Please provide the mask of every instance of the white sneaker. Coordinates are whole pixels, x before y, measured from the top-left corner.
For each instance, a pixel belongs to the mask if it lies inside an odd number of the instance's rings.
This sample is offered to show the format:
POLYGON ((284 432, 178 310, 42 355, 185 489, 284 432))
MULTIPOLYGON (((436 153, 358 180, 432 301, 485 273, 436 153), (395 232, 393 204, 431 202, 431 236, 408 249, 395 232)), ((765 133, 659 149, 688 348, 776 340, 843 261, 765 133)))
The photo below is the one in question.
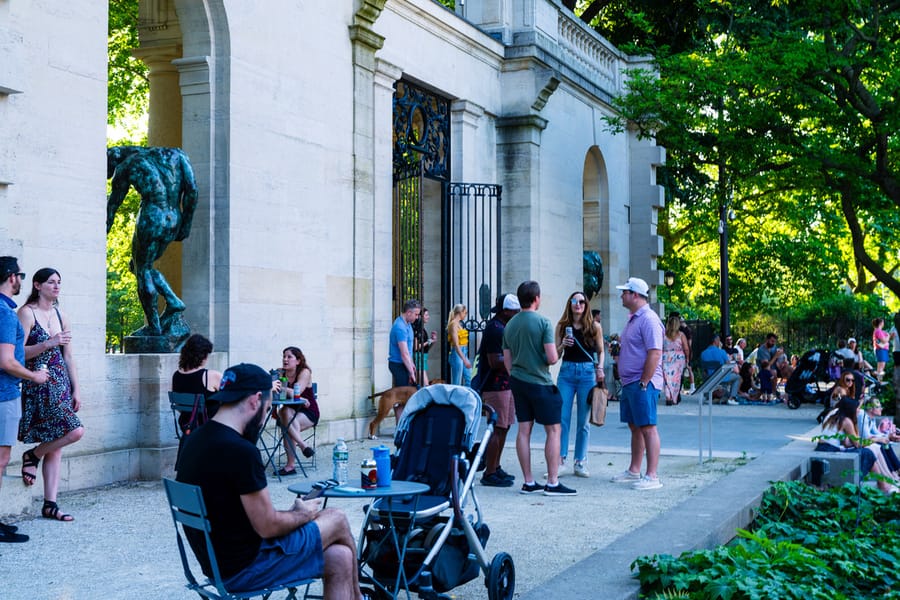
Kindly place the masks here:
POLYGON ((633 483, 632 488, 638 490, 652 490, 659 489, 663 487, 658 477, 656 478, 652 478, 645 476, 640 479, 640 480, 633 483))
POLYGON ((611 478, 610 482, 619 483, 634 483, 638 482, 642 479, 640 473, 634 473, 628 470, 626 470, 621 473, 611 478))
POLYGON ((733 405, 731 406, 738 405, 739 405, 739 402, 734 398, 729 398, 726 403, 728 404, 726 405, 733 405))
POLYGON ((588 478, 590 475, 584 463, 580 461, 576 461, 574 464, 574 475, 577 477, 588 478))

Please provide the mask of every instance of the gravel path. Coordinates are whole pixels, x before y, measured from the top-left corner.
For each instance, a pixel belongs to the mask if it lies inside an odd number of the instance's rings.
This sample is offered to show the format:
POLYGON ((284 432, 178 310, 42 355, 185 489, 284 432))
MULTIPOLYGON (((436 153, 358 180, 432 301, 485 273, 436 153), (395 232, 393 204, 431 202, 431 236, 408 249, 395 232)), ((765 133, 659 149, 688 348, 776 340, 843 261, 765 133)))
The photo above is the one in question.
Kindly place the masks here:
MULTIPOLYGON (((27 544, 0 545, 0 596, 6 600, 132 599, 167 599, 195 597, 186 591, 171 521, 160 482, 133 482, 61 495, 60 506, 77 517, 73 523, 59 523, 39 518, 19 519, 18 526, 32 538, 27 544)), ((659 490, 641 493, 608 480, 627 465, 626 453, 591 453, 589 480, 565 475, 565 483, 579 490, 576 498, 553 498, 517 494, 518 486, 506 489, 474 487, 492 534, 486 549, 490 555, 503 550, 513 555, 517 571, 517 590, 522 593, 670 508, 741 464, 741 460, 716 460, 699 466, 695 457, 663 455, 660 469, 665 487, 659 490)), ((294 476, 281 482, 271 478, 270 487, 276 507, 288 507, 293 498, 286 485, 303 480, 294 476)), ((450 596, 460 599, 487 598, 482 577, 452 591, 450 596)), ((341 501, 333 503, 346 511, 355 532, 361 527, 363 501, 341 501)), ((371 454, 369 449, 383 440, 351 442, 351 463, 371 454)), ((319 471, 310 475, 312 481, 329 476, 330 447, 322 446, 319 471)), ((508 471, 515 473, 514 448, 506 448, 504 461, 508 471)), ((544 472, 542 452, 533 450, 535 472, 544 472)))

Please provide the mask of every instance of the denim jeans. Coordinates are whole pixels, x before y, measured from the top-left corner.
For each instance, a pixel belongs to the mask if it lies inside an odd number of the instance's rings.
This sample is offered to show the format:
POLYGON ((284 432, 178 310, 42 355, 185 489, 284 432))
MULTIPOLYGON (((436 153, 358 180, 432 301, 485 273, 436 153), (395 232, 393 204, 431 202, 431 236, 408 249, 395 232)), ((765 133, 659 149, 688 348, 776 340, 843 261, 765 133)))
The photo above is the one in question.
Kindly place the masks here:
MULTIPOLYGON (((455 350, 451 348, 450 355, 448 360, 450 368, 450 384, 455 385, 459 385, 470 386, 471 380, 471 370, 466 368, 462 360, 455 350)), ((462 354, 468 359, 467 348, 461 347, 462 354)))
POLYGON ((557 380, 557 384, 562 400, 561 437, 560 456, 564 458, 568 455, 569 436, 573 407, 573 399, 577 398, 575 405, 577 417, 576 423, 575 460, 583 462, 586 458, 589 440, 590 426, 588 420, 589 408, 587 401, 590 391, 597 381, 593 362, 577 362, 563 361, 557 380))

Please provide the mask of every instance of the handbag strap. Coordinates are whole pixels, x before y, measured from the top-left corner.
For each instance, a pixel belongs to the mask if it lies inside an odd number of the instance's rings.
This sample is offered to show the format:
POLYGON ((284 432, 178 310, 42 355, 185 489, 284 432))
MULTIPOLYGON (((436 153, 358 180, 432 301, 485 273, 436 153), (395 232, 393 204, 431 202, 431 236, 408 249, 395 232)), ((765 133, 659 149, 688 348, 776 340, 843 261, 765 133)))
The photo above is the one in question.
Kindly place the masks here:
POLYGON ((599 362, 592 354, 587 351, 577 339, 573 334, 572 338, 577 346, 581 349, 584 354, 588 356, 591 361, 595 366, 599 364, 599 362))

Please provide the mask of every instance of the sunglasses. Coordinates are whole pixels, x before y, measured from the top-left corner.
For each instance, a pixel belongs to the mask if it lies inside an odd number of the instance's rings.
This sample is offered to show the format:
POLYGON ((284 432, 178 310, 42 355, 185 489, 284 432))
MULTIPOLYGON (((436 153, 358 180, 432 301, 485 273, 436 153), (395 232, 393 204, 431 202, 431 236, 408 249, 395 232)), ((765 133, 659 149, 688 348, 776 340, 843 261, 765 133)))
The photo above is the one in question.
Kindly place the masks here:
POLYGON ((24 272, 9 272, 4 275, 3 279, 7 279, 10 275, 17 275, 19 278, 24 280, 26 277, 26 273, 24 272))
POLYGON ((853 383, 854 379, 852 377, 850 378, 844 378, 843 381, 846 382, 853 383))
POLYGON ((586 300, 582 299, 580 300, 576 299, 572 299, 571 302, 572 305, 585 305, 587 304, 586 300))

